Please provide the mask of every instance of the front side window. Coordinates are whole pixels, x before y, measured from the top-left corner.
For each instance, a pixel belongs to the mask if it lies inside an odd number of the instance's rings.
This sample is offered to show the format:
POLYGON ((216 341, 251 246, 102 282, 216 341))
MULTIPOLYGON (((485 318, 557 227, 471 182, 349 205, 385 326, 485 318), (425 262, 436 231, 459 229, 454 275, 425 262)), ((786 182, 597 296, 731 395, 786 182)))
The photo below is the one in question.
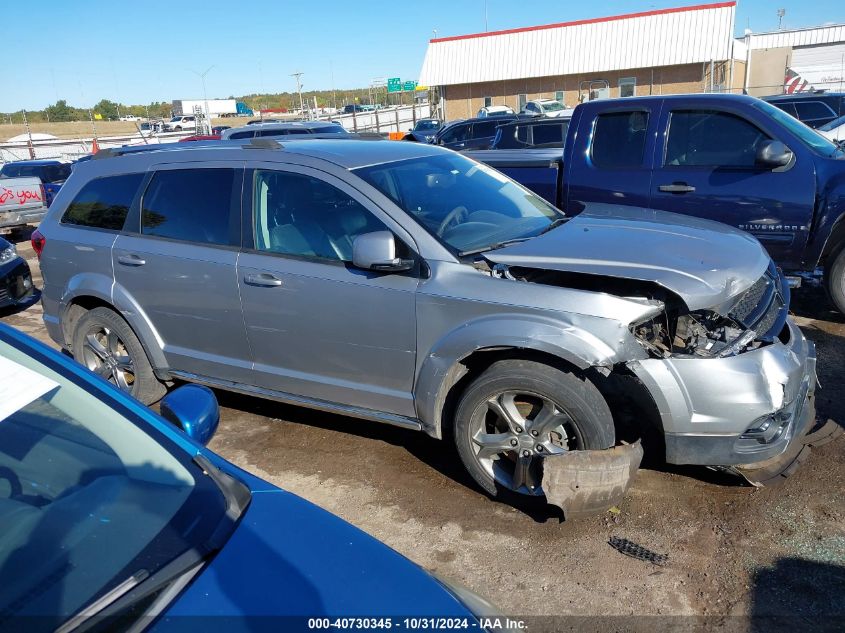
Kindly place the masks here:
POLYGON ((785 112, 769 103, 761 100, 753 101, 753 107, 755 107, 774 119, 784 127, 815 153, 827 157, 840 156, 844 153, 832 142, 785 112))
POLYGON ((480 138, 493 137, 496 133, 496 129, 500 123, 494 120, 489 121, 477 122, 473 125, 472 138, 480 138))
POLYGON ((440 140, 441 143, 452 143, 466 140, 468 135, 469 125, 461 124, 457 124, 444 131, 440 140))
POLYGON ((765 133, 745 119, 727 112, 704 110, 672 111, 669 126, 665 162, 666 166, 698 166, 732 168, 752 168, 756 165, 757 147, 769 138, 765 133))
POLYGON ((366 233, 388 230, 386 226, 351 196, 325 181, 307 175, 289 172, 260 170, 255 172, 253 196, 255 243, 257 250, 281 254, 346 262, 352 262, 352 244, 355 237, 366 233))
POLYGON ((799 101, 795 103, 796 111, 800 120, 805 121, 811 121, 823 119, 829 119, 835 117, 835 113, 831 110, 829 106, 822 102, 818 101, 799 101))
POLYGON ((447 246, 459 253, 490 247, 502 241, 535 236, 563 215, 540 197, 512 181, 494 169, 456 153, 439 154, 355 169, 354 173, 384 194, 429 232, 437 237, 447 246))
POLYGON ((84 185, 67 208, 61 220, 62 224, 90 227, 115 231, 121 231, 132 202, 144 176, 139 173, 102 177, 91 181, 84 185))
POLYGON ((142 221, 141 232, 145 235, 155 236, 191 242, 219 245, 231 244, 230 233, 232 188, 235 170, 230 168, 210 169, 184 169, 160 171, 154 175, 142 199, 142 221))
POLYGON ((623 111, 603 113, 596 118, 591 146, 591 157, 594 165, 601 168, 629 168, 643 166, 646 142, 646 133, 649 115, 644 111, 623 111))
POLYGON ((559 124, 551 124, 537 125, 533 127, 533 142, 534 146, 556 147, 563 147, 565 137, 568 126, 567 121, 559 124))

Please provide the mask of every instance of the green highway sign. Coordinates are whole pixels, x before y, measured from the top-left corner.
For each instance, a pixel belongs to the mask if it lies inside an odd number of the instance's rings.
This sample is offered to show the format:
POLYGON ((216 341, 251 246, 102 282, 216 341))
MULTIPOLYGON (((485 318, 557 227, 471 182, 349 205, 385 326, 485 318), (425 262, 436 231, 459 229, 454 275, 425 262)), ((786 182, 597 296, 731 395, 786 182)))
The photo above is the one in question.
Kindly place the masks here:
POLYGON ((416 87, 417 83, 416 81, 405 81, 403 86, 403 90, 406 91, 414 91, 416 87))
POLYGON ((402 84, 401 79, 397 77, 398 78, 388 78, 387 83, 387 92, 398 92, 402 91, 402 84))

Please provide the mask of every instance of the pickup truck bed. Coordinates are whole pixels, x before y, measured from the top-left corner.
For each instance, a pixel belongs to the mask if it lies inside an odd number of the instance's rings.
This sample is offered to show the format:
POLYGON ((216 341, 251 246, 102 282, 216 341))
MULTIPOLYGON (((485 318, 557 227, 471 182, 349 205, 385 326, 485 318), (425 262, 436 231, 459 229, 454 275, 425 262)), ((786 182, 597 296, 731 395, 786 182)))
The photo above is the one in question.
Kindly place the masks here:
POLYGON ((43 185, 39 179, 34 177, 23 177, 21 178, 0 178, 0 232, 8 233, 17 228, 21 228, 28 224, 38 224, 46 214, 47 210, 43 185))

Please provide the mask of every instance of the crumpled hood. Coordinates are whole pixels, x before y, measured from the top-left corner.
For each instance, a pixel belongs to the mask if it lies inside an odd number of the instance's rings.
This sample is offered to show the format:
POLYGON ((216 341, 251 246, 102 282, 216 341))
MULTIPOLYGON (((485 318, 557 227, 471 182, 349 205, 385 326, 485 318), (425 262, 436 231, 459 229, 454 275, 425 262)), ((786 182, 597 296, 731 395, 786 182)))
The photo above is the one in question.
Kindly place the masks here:
POLYGON ((731 227, 708 220, 648 209, 601 204, 592 204, 565 224, 538 237, 486 253, 485 257, 492 262, 514 266, 599 275, 653 282, 678 295, 691 310, 718 308, 747 289, 762 276, 771 259, 761 244, 752 236, 731 227))

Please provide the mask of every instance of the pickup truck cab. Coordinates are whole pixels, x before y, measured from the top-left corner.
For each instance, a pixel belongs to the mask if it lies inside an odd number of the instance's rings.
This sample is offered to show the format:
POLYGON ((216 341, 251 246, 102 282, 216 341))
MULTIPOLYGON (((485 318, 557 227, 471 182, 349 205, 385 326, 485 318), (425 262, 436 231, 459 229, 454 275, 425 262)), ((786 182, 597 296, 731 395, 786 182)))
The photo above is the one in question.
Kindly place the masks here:
POLYGON ((164 130, 170 132, 176 131, 177 132, 191 130, 191 131, 196 130, 196 120, 195 116, 192 115, 188 116, 175 116, 171 118, 171 120, 163 124, 164 130))
POLYGON ((575 108, 562 155, 554 150, 530 150, 473 152, 469 155, 499 169, 570 214, 577 214, 589 203, 608 203, 651 208, 723 222, 751 233, 761 242, 781 268, 798 276, 793 281, 809 278, 817 268, 824 267, 826 287, 836 308, 845 313, 845 153, 834 144, 778 108, 758 99, 739 95, 700 94, 603 100, 585 103, 575 108))
POLYGON ((5 163, 0 170, 0 178, 38 177, 44 187, 44 200, 48 208, 54 197, 71 173, 71 164, 66 161, 51 159, 43 159, 41 160, 25 160, 5 163))

